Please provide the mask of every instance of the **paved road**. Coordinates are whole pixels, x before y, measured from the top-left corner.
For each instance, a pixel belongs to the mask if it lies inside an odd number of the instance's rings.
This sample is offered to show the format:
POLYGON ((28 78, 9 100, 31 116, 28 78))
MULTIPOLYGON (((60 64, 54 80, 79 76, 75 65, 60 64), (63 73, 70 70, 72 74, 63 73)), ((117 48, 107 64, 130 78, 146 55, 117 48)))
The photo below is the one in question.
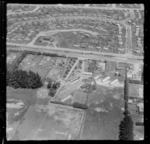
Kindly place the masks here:
POLYGON ((34 51, 44 53, 42 52, 50 53, 54 53, 60 55, 64 55, 68 57, 77 57, 81 59, 93 59, 100 60, 104 61, 102 60, 113 61, 121 62, 130 63, 138 63, 143 64, 143 60, 141 59, 136 58, 136 59, 133 57, 128 58, 124 57, 117 57, 109 55, 105 56, 107 55, 94 54, 90 53, 85 53, 82 51, 76 51, 78 52, 74 51, 72 51, 74 52, 70 51, 70 49, 65 50, 61 49, 53 49, 37 47, 36 48, 30 47, 23 47, 23 46, 21 47, 7 46, 7 49, 22 50, 34 51))
POLYGON ((143 56, 136 56, 128 54, 119 54, 109 53, 103 52, 89 51, 76 49, 66 48, 50 47, 51 46, 46 47, 46 46, 29 45, 19 44, 11 43, 7 43, 7 46, 11 46, 22 47, 29 49, 31 48, 35 49, 48 50, 65 51, 75 52, 79 53, 92 54, 100 56, 117 57, 122 59, 123 58, 129 59, 127 58, 138 59, 143 60, 143 56))
MULTIPOLYGON (((116 7, 116 5, 114 4, 111 6, 102 6, 96 7, 86 6, 88 5, 84 6, 81 6, 77 5, 79 6, 75 5, 38 5, 38 6, 42 7, 42 6, 47 7, 57 7, 72 8, 76 8, 91 9, 102 9, 117 10, 131 10, 131 9, 135 10, 133 9, 138 10, 143 10, 144 8, 143 4, 142 6, 141 4, 141 8, 124 8, 116 7)), ((37 5, 38 4, 31 4, 29 5, 33 5, 37 6, 37 5)), ((25 3, 24 5, 26 5, 25 3)))

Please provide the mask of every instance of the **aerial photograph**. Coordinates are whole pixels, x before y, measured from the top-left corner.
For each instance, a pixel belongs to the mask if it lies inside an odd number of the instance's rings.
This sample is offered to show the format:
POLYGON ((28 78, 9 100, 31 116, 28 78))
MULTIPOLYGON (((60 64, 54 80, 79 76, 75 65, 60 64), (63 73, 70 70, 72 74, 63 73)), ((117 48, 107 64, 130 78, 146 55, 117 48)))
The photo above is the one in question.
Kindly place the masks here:
POLYGON ((49 4, 29 4, 9 3, 7 6, 7 22, 6 49, 7 47, 6 64, 7 69, 6 76, 6 137, 7 141, 23 141, 32 140, 36 141, 43 140, 144 140, 144 103, 143 84, 144 35, 144 4, 49 4))

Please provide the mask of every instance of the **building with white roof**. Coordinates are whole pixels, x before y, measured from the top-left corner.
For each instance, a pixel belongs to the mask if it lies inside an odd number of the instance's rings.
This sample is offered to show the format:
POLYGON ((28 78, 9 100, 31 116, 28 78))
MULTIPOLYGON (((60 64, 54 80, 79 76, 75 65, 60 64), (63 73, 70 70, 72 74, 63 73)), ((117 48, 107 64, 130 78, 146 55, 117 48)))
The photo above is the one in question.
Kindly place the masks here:
POLYGON ((104 82, 110 79, 110 76, 106 77, 106 78, 101 81, 104 82))
POLYGON ((70 95, 61 100, 61 102, 64 102, 72 97, 72 95, 70 95))
POLYGON ((118 82, 118 79, 116 79, 109 84, 113 85, 118 82))

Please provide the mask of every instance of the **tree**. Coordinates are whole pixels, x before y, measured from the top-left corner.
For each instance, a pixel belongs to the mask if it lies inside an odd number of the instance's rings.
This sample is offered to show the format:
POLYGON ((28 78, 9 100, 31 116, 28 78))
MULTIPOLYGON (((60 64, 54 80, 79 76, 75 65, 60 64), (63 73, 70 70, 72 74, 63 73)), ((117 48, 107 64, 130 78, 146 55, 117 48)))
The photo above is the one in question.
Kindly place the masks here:
POLYGON ((7 86, 10 86, 11 72, 7 70, 7 75, 6 80, 7 84, 6 82, 7 86))
POLYGON ((122 140, 133 140, 134 136, 133 131, 133 122, 130 116, 128 115, 124 117, 123 121, 121 121, 119 128, 120 128, 119 139, 122 140))
POLYGON ((14 88, 30 88, 35 89, 41 87, 43 85, 41 79, 41 78, 38 74, 31 71, 27 72, 28 71, 19 70, 15 70, 12 72, 7 71, 7 85, 12 86, 14 88))
POLYGON ((92 72, 93 73, 97 67, 96 61, 94 60, 93 59, 91 63, 89 63, 88 72, 92 72))
POLYGON ((127 115, 129 114, 128 109, 128 99, 129 87, 128 82, 129 84, 129 80, 127 76, 127 66, 125 69, 125 75, 124 88, 124 94, 125 106, 125 110, 124 114, 127 115))
POLYGON ((48 94, 49 96, 54 97, 54 96, 56 92, 55 90, 50 90, 48 94))
POLYGON ((52 86, 52 80, 49 80, 48 83, 47 87, 49 90, 52 86))

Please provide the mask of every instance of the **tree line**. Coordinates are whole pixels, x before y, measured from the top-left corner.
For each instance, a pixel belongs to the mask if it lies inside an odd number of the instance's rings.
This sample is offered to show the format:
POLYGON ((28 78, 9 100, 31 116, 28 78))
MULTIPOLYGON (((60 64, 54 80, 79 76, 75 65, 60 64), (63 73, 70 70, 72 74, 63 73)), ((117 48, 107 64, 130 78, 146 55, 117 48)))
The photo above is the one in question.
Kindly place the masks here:
MULTIPOLYGON (((24 50, 23 53, 37 55, 41 55, 53 57, 61 57, 66 58, 66 56, 65 55, 61 55, 61 56, 53 53, 39 52, 34 51, 30 51, 24 50)), ((19 52, 19 50, 10 50, 9 53, 12 52, 19 52)))
POLYGON ((124 85, 124 94, 125 106, 124 117, 119 126, 120 131, 119 134, 119 139, 122 140, 132 140, 134 139, 133 128, 134 124, 131 117, 129 112, 128 109, 128 94, 129 90, 128 89, 128 85, 129 81, 127 77, 127 72, 126 70, 126 75, 124 85))

